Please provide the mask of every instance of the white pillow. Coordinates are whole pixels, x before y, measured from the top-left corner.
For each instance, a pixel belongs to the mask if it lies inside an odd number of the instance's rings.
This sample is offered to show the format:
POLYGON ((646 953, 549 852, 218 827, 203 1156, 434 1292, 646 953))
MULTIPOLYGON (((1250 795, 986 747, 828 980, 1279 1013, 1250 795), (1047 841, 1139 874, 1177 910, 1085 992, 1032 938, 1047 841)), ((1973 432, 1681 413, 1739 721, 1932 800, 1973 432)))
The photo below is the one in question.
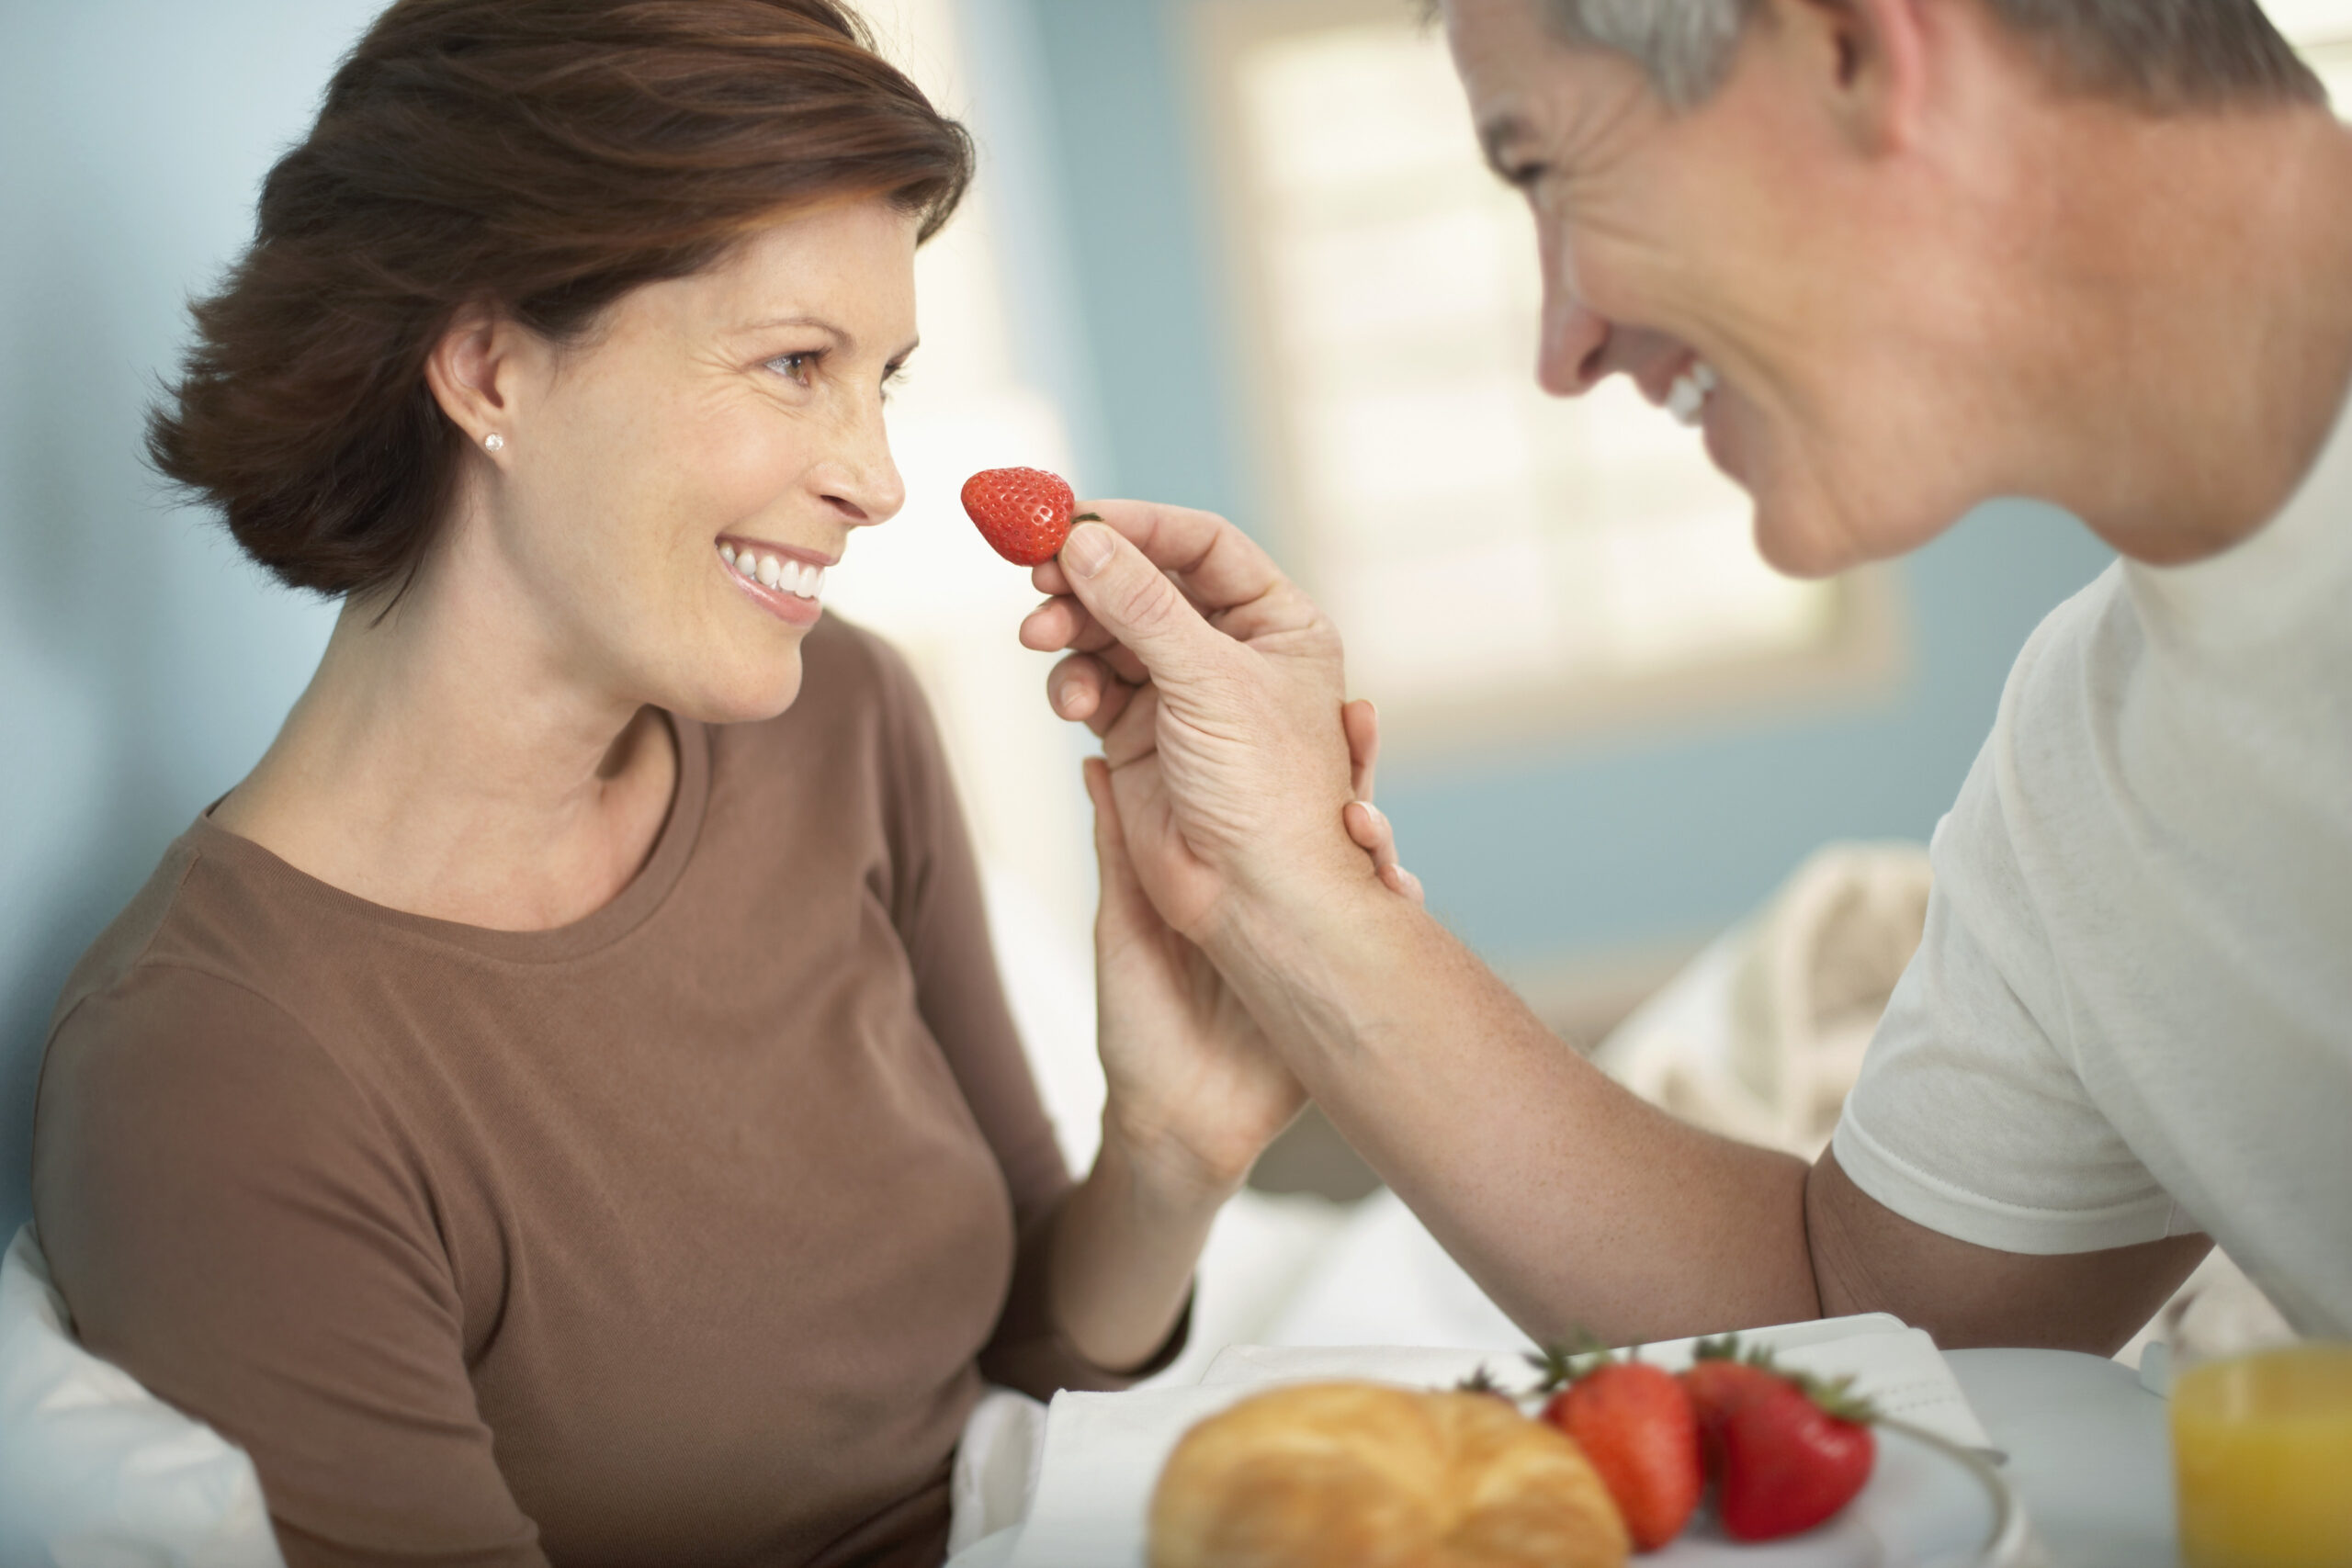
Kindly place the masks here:
POLYGON ((0 1563, 78 1568, 284 1568, 254 1466, 246 1454, 210 1429, 153 1397, 129 1374, 85 1350, 72 1335, 65 1305, 53 1288, 31 1224, 21 1227, 0 1264, 0 1563))

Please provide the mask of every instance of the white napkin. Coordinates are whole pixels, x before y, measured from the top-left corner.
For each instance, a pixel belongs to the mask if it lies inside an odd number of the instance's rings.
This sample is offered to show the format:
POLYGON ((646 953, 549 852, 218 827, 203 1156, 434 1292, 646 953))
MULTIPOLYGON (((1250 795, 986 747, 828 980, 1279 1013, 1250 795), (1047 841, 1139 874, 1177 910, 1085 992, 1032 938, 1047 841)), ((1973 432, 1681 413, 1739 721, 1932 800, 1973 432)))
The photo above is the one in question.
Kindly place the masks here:
MULTIPOLYGON (((1353 1348, 1233 1347, 1217 1357, 1201 1386, 1107 1394, 1063 1393, 1050 1405, 1039 1481, 1031 1511, 1010 1559, 1012 1568, 1141 1568, 1145 1559, 1148 1506, 1159 1471, 1179 1439, 1193 1425, 1272 1383, 1355 1378, 1419 1387, 1449 1387, 1485 1364, 1507 1388, 1532 1383, 1532 1370, 1493 1352, 1373 1347, 1353 1348)), ((1787 1366, 1826 1377, 1854 1376, 1856 1388, 1886 1412, 1967 1446, 1987 1448, 1990 1442, 1930 1337, 1883 1314, 1748 1331, 1742 1343, 1769 1346, 1787 1366)), ((1644 1348, 1642 1358, 1673 1371, 1689 1364, 1692 1340, 1644 1348)))

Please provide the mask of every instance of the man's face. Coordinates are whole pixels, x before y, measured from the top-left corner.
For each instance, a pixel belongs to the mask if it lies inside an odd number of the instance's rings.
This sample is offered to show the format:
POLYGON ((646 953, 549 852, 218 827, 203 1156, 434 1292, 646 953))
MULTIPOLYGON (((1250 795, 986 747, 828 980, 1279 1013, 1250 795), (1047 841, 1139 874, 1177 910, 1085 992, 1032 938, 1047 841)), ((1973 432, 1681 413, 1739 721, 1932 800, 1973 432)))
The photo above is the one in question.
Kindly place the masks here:
POLYGON ((1792 574, 1822 575, 1922 544, 1983 495, 1984 470, 1961 460, 1970 445, 1969 280, 1940 246, 1928 160, 1871 143, 1868 104, 1822 8, 1771 6, 1752 27, 1732 76, 1699 108, 1671 112, 1633 62, 1610 51, 1568 47, 1545 21, 1543 0, 1447 0, 1448 38, 1484 144, 1499 175, 1525 192, 1534 216, 1545 288, 1538 378, 1555 395, 1579 395, 1613 372, 1631 375, 1648 397, 1702 425, 1710 457, 1754 499, 1758 544, 1768 561, 1792 574))

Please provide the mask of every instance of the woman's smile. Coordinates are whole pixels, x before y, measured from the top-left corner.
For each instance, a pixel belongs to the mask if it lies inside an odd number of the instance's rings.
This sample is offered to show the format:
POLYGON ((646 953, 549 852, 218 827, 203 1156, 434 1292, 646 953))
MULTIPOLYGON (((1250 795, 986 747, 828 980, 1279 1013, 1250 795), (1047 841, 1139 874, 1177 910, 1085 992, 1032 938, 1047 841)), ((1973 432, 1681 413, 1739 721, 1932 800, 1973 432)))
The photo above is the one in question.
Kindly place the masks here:
POLYGON ((763 610, 794 626, 812 626, 821 615, 821 595, 828 568, 834 563, 812 551, 760 541, 721 539, 716 548, 720 564, 736 587, 763 610))

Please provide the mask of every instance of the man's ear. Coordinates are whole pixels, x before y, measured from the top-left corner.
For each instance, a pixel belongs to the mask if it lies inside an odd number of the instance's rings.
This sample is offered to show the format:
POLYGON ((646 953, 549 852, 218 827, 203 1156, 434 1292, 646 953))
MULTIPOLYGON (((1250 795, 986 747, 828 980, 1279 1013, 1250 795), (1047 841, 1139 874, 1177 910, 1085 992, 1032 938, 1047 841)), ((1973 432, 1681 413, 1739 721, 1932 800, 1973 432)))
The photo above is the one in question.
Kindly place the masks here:
POLYGON ((1798 66, 1813 85, 1842 138, 1866 155, 1899 151, 1915 141, 1925 118, 1928 95, 1928 62, 1931 28, 1922 11, 1939 0, 1767 0, 1782 47, 1795 51, 1798 66))
POLYGON ((425 366, 426 382, 445 414, 480 447, 493 434, 507 441, 522 367, 516 351, 522 347, 517 326, 487 307, 469 307, 458 312, 429 353, 425 366))

